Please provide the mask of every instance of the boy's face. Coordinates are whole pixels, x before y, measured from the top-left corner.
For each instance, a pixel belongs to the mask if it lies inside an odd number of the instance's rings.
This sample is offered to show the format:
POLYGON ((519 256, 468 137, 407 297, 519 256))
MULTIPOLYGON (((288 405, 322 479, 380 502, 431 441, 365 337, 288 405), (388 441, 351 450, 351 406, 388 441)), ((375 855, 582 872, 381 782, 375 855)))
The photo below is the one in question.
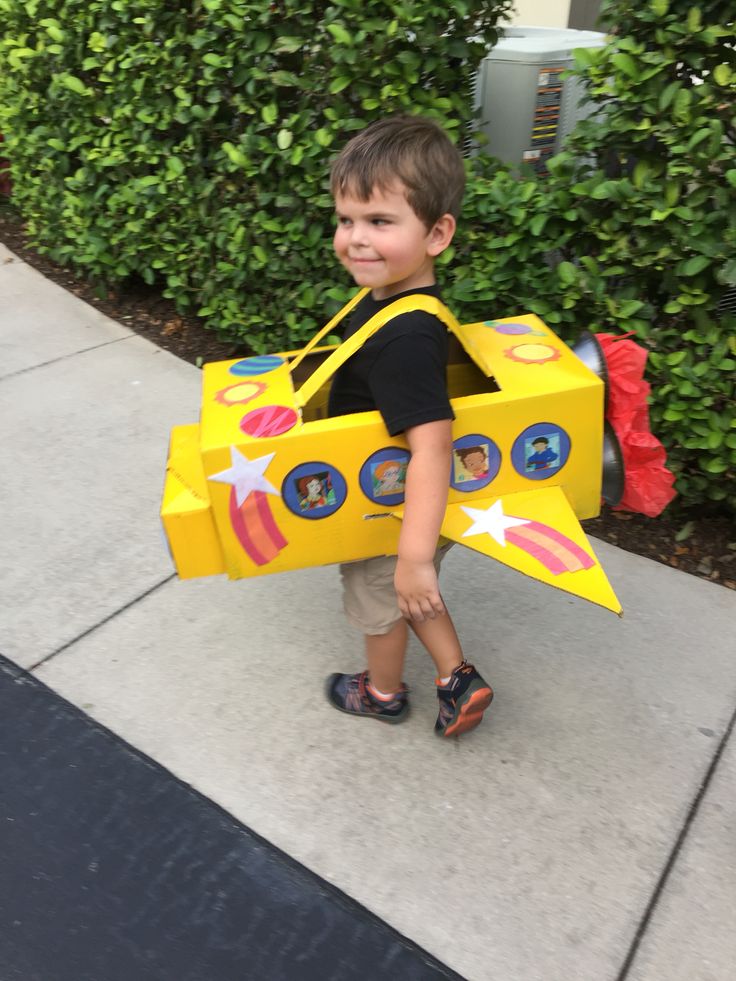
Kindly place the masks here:
POLYGON ((463 463, 466 470, 474 475, 481 474, 486 468, 486 464, 485 455, 481 452, 473 452, 475 453, 467 454, 463 459, 463 463))
POLYGON ((379 301, 409 289, 416 289, 435 284, 434 259, 448 246, 455 228, 454 219, 449 215, 442 216, 430 231, 407 202, 404 186, 399 181, 389 190, 374 189, 369 200, 364 202, 348 194, 335 196, 337 223, 334 239, 334 248, 337 256, 359 286, 371 288, 373 297, 379 301))

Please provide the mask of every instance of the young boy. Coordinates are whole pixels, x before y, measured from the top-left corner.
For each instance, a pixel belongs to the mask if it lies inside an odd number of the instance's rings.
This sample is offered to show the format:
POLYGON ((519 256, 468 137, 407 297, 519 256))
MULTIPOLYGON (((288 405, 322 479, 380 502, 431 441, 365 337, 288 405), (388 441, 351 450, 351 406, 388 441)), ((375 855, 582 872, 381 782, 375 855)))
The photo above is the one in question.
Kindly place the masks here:
MULTIPOLYGON (((405 478, 404 511, 397 556, 383 556, 341 566, 347 619, 364 633, 368 670, 358 674, 333 674, 327 681, 327 697, 339 710, 396 724, 406 718, 409 708, 408 691, 402 680, 409 624, 436 664, 439 711, 435 729, 439 736, 456 736, 478 725, 494 694, 465 657, 438 588, 438 569, 447 546, 438 549, 439 533, 447 503, 452 457, 452 412, 446 386, 448 343, 446 328, 437 318, 420 310, 393 317, 336 372, 330 395, 330 416, 379 409, 390 437, 404 433, 411 455, 405 478)), ((351 312, 344 335, 347 339, 380 309, 399 298, 418 292, 439 298, 434 271, 435 259, 449 246, 454 234, 465 182, 462 158, 443 131, 432 120, 398 115, 375 123, 348 142, 331 169, 331 187, 336 207, 335 253, 359 286, 372 289, 351 312)))

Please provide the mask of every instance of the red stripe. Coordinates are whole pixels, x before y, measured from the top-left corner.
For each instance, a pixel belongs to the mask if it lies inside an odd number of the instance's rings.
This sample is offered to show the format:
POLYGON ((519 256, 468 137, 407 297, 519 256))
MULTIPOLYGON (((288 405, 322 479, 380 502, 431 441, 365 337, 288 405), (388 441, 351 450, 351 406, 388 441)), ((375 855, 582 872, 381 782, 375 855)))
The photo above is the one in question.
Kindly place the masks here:
POLYGON ((229 508, 232 527, 242 547, 255 564, 260 565, 265 565, 268 561, 260 552, 253 543, 247 530, 243 516, 237 504, 235 487, 232 487, 229 502, 229 508))
POLYGON ((519 547, 538 560, 550 571, 555 575, 568 571, 566 567, 557 556, 545 549, 537 543, 528 540, 523 535, 516 530, 510 529, 505 530, 506 540, 519 547))
POLYGON ((268 502, 266 493, 262 491, 256 491, 255 496, 259 514, 262 522, 272 541, 276 548, 280 550, 285 547, 288 543, 276 524, 268 502))
POLYGON ((563 546, 577 557, 585 569, 593 567, 596 564, 594 560, 585 550, 572 540, 564 535, 556 529, 538 522, 530 522, 529 527, 542 532, 549 536, 550 538, 563 546))

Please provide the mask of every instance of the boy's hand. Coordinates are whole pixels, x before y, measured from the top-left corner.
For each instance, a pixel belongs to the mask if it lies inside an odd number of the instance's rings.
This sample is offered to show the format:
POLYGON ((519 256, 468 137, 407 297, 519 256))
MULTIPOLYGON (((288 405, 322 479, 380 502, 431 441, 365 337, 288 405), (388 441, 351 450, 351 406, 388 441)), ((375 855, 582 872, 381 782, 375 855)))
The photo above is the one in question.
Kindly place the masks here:
POLYGON ((419 562, 398 558, 394 580, 400 612, 405 619, 421 623, 428 619, 433 619, 439 614, 445 614, 446 610, 440 594, 437 575, 433 561, 419 562))

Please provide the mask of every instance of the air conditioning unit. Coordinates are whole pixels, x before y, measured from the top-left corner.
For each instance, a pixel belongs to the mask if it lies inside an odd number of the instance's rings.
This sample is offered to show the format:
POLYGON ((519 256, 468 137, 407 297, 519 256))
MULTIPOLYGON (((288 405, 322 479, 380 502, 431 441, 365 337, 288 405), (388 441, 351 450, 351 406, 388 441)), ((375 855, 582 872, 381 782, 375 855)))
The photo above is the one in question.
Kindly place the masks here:
POLYGON ((584 89, 579 79, 562 77, 574 64, 573 49, 584 47, 602 47, 606 42, 606 35, 598 32, 536 27, 515 27, 507 29, 482 62, 476 81, 475 106, 479 113, 478 129, 487 139, 484 150, 510 164, 529 163, 538 173, 546 173, 546 160, 561 150, 562 142, 578 121, 592 113, 592 106, 579 105, 584 89))

